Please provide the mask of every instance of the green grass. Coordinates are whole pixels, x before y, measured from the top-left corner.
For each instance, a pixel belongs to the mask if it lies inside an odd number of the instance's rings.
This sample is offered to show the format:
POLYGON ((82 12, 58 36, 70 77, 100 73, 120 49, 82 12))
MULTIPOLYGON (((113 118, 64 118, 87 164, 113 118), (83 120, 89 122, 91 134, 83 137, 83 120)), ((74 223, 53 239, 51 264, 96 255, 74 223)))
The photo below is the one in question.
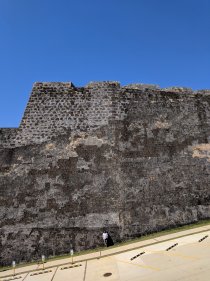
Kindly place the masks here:
MULTIPOLYGON (((162 236, 179 232, 192 229, 210 224, 210 219, 205 219, 207 220, 202 220, 195 223, 174 228, 167 229, 162 231, 146 235, 133 239, 124 241, 119 243, 115 243, 115 245, 111 247, 113 248, 117 248, 117 247, 131 244, 142 241, 162 236)), ((107 250, 107 248, 105 247, 98 247, 96 248, 82 251, 74 253, 74 257, 97 252, 107 250)), ((47 258, 46 261, 50 261, 59 260, 67 258, 71 257, 70 256, 69 254, 65 254, 65 255, 56 256, 47 258)), ((17 265, 16 268, 27 267, 25 266, 33 265, 39 263, 36 261, 32 262, 17 265)), ((12 269, 11 265, 6 267, 0 267, 0 272, 5 271, 12 269)))

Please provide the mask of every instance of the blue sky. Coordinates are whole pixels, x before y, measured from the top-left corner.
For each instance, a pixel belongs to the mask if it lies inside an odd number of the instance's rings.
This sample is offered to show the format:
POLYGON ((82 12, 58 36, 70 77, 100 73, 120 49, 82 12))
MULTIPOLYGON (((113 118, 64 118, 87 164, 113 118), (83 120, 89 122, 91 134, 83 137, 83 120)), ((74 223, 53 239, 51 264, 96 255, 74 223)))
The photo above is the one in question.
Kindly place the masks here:
POLYGON ((0 0, 0 122, 0 127, 18 127, 31 91, 33 83, 37 81, 71 81, 77 86, 82 86, 91 81, 100 81, 109 80, 120 81, 122 85, 130 83, 146 83, 157 84, 162 87, 173 86, 185 86, 195 89, 210 88, 210 0, 89 0, 0 0))

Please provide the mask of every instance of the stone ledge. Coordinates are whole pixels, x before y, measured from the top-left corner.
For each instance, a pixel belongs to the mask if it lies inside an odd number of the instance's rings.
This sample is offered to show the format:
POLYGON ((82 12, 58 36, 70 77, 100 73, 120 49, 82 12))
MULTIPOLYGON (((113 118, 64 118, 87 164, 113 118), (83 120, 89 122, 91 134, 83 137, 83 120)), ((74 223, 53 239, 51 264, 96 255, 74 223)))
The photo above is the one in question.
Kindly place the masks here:
POLYGON ((57 91, 61 90, 60 92, 64 91, 71 89, 104 89, 108 88, 109 89, 117 89, 117 90, 121 89, 142 90, 140 91, 150 90, 155 91, 155 90, 163 92, 185 93, 206 94, 210 94, 210 89, 206 89, 194 90, 188 87, 182 87, 174 86, 170 87, 162 88, 158 85, 154 84, 134 83, 128 84, 123 86, 117 81, 92 81, 83 87, 77 87, 71 82, 35 82, 33 86, 33 92, 41 93, 45 93, 48 91, 52 90, 57 92, 57 91))

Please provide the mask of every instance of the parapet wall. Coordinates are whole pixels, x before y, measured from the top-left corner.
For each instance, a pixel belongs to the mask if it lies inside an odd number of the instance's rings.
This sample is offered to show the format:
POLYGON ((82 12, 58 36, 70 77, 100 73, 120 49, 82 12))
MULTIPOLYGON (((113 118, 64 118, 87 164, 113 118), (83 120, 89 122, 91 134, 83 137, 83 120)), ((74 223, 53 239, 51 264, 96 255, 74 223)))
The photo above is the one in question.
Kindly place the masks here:
MULTIPOLYGON (((119 104, 115 102, 119 89, 119 85, 115 83, 95 83, 90 84, 85 88, 75 88, 72 83, 35 83, 34 87, 22 120, 14 141, 15 146, 20 146, 33 143, 41 143, 59 135, 64 134, 68 131, 71 131, 75 133, 90 130, 106 124, 108 124, 108 119, 113 118, 120 119, 124 116, 119 104)), ((12 142, 3 145, 9 145, 14 145, 12 142)))
POLYGON ((123 87, 117 82, 91 82, 85 87, 76 88, 71 82, 64 83, 58 82, 50 83, 47 82, 43 83, 35 83, 33 87, 32 92, 19 128, 15 129, 1 129, 0 134, 0 147, 15 147, 48 141, 54 137, 71 132, 75 134, 79 132, 87 132, 108 124, 110 121, 126 119, 128 110, 138 112, 136 105, 141 106, 145 99, 148 99, 149 104, 147 104, 148 110, 153 107, 154 100, 150 102, 150 96, 157 100, 164 96, 169 99, 173 99, 177 97, 180 99, 195 99, 197 95, 210 95, 209 91, 193 91, 188 88, 179 88, 175 87, 164 89, 160 89, 157 85, 137 84, 131 84, 123 87))

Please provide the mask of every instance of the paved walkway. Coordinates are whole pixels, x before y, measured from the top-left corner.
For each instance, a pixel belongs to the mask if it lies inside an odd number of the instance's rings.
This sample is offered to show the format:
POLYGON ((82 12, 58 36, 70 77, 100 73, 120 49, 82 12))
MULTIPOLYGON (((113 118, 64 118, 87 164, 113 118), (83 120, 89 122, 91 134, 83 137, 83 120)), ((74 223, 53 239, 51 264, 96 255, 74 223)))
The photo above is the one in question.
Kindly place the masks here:
POLYGON ((16 275, 12 277, 13 271, 9 270, 5 272, 0 272, 0 281, 18 280, 23 281, 68 281, 85 281, 116 280, 129 281, 176 280, 198 280, 202 281, 209 280, 210 272, 210 225, 196 228, 158 237, 153 239, 132 243, 127 245, 110 248, 102 251, 74 257, 72 265, 72 257, 46 262, 44 271, 41 265, 32 265, 16 269, 16 275), (205 237, 207 237, 201 242, 197 242, 205 237))

